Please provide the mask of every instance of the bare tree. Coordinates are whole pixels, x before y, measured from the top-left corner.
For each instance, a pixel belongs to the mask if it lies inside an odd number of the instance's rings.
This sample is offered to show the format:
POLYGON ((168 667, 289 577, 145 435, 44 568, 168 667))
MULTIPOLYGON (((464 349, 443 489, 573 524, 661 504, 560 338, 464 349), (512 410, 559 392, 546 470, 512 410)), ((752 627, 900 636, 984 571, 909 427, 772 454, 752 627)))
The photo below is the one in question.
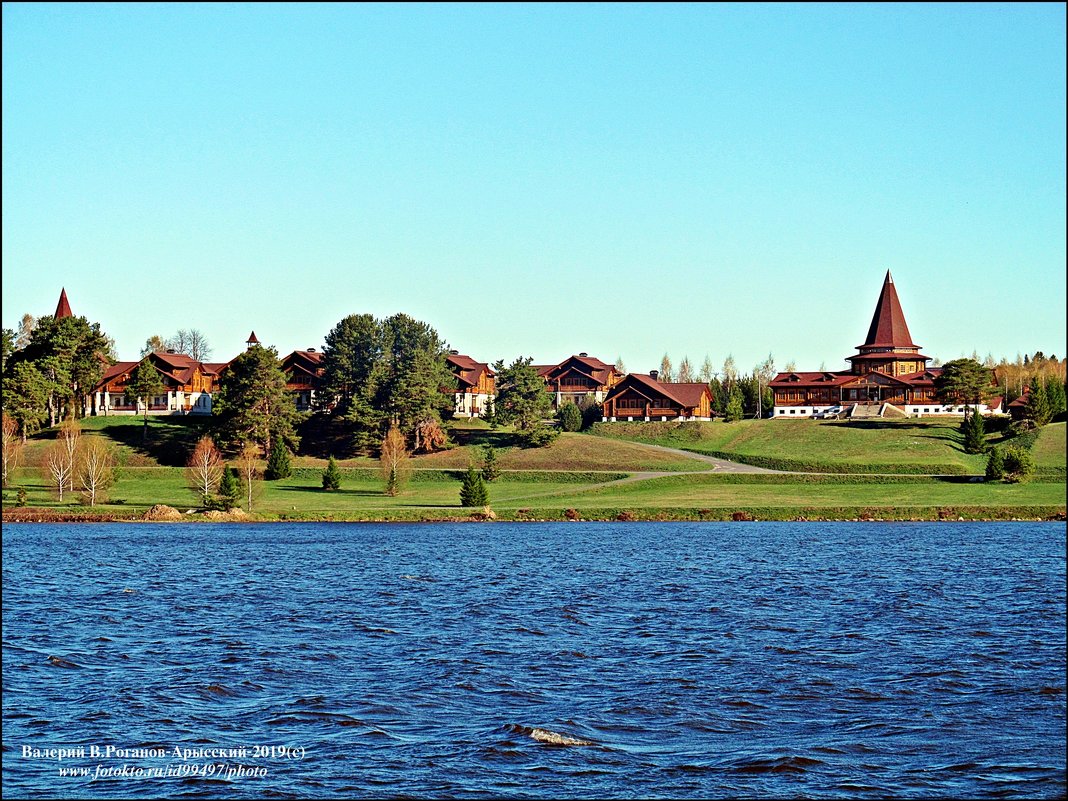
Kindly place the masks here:
POLYGON ((259 475, 258 466, 260 451, 257 445, 250 441, 245 443, 239 455, 240 470, 246 489, 247 511, 251 513, 253 506, 254 490, 255 482, 259 475))
POLYGON ((21 318, 15 341, 15 349, 18 350, 24 349, 29 343, 37 322, 33 315, 26 313, 21 318))
POLYGON ((728 354, 722 366, 723 381, 728 393, 736 384, 738 376, 737 366, 732 354, 728 354))
POLYGON ((7 487, 9 481, 13 476, 14 471, 17 467, 24 443, 19 431, 19 426, 16 420, 4 412, 2 418, 2 485, 7 487))
POLYGON ((447 438, 439 420, 432 415, 423 419, 414 428, 414 451, 431 453, 437 450, 443 450, 447 444, 447 438))
POLYGON ((659 381, 664 382, 674 382, 674 377, 672 363, 667 353, 665 353, 661 361, 660 370, 658 376, 659 381))
POLYGON ((99 496, 111 486, 115 479, 115 462, 113 449, 99 437, 86 437, 86 443, 81 449, 79 462, 78 477, 80 485, 88 497, 90 506, 95 506, 99 496))
POLYGON ((796 361, 794 360, 789 360, 784 368, 784 372, 796 372, 797 368, 796 361))
POLYGON ((700 380, 705 383, 710 383, 715 376, 715 370, 707 353, 706 355, 700 369, 699 376, 700 380))
POLYGON ((167 340, 165 344, 167 348, 172 349, 181 354, 185 354, 198 361, 205 361, 210 358, 212 350, 205 335, 199 329, 181 329, 172 337, 167 340))
POLYGON ((62 441, 56 440, 47 449, 45 455, 45 465, 52 486, 58 494, 59 502, 63 502, 64 491, 71 479, 71 466, 68 461, 66 448, 62 441))
POLYGON ((627 373, 625 365, 623 360, 621 356, 618 356, 614 366, 617 371, 621 374, 626 375, 627 373))
POLYGON ((71 418, 60 423, 58 441, 62 444, 67 463, 68 489, 73 493, 74 485, 74 478, 81 432, 80 426, 76 419, 71 418))
POLYGON ((390 428, 382 442, 380 460, 383 476, 386 482, 385 495, 396 496, 399 492, 406 478, 406 473, 404 469, 408 460, 408 455, 405 438, 395 424, 390 428))
POLYGON ((685 356, 679 365, 677 379, 678 383, 693 383, 694 376, 693 373, 693 368, 687 356, 685 356))
POLYGON ((198 442, 187 463, 186 472, 187 481, 190 487, 201 496, 202 502, 206 505, 219 486, 225 467, 221 454, 210 436, 204 436, 198 442))
POLYGON ((161 353, 165 351, 168 346, 165 340, 158 335, 154 334, 146 340, 140 354, 143 357, 152 353, 161 353))

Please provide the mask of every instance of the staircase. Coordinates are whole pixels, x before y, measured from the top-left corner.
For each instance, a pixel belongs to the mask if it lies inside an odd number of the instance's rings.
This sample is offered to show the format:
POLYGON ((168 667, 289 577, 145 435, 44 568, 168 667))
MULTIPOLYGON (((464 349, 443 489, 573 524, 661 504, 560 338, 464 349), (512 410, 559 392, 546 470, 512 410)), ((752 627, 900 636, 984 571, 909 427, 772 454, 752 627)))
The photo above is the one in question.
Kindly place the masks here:
POLYGON ((849 414, 849 419, 853 420, 878 418, 882 416, 882 407, 878 404, 873 404, 857 403, 852 408, 849 414))

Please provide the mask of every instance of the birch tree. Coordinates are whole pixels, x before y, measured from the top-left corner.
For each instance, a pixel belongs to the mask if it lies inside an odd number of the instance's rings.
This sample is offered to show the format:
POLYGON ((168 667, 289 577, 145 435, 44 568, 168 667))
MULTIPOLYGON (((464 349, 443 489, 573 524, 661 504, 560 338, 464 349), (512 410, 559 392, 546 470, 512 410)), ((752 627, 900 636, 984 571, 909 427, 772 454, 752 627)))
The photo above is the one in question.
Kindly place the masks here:
POLYGON ((95 506, 98 499, 113 483, 115 478, 115 463, 113 450, 108 444, 98 437, 87 437, 85 445, 81 449, 79 461, 78 478, 81 487, 88 498, 90 506, 95 506))
POLYGON ((19 432, 19 426, 16 420, 5 412, 2 416, 2 468, 2 485, 6 487, 12 477, 18 463, 24 443, 19 432))
POLYGON ((383 440, 381 447, 380 464, 386 484, 385 494, 392 497, 398 494, 406 477, 405 467, 408 459, 405 437, 394 423, 389 430, 383 440))
POLYGON ((208 504, 212 495, 217 489, 221 480, 224 469, 224 465, 221 454, 210 436, 204 436, 198 442, 187 463, 186 472, 187 481, 189 485, 201 498, 204 505, 208 504))
POLYGON ((64 492, 71 479, 71 466, 67 458, 67 451, 62 441, 56 440, 47 449, 45 455, 45 466, 52 488, 57 492, 59 501, 63 503, 64 492))
POLYGON ((75 472, 81 434, 80 426, 76 420, 70 419, 61 423, 58 439, 62 445, 66 461, 66 473, 68 477, 68 489, 73 493, 75 472))

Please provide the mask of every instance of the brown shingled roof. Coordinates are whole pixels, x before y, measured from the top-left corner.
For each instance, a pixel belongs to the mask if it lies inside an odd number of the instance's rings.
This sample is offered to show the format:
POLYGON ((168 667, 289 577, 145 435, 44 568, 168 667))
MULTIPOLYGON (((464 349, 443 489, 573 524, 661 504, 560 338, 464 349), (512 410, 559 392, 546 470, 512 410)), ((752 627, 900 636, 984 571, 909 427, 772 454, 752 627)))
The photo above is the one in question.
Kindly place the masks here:
POLYGON ((632 380, 655 393, 668 398, 683 407, 694 408, 699 406, 701 398, 705 392, 709 392, 708 385, 702 382, 673 383, 661 382, 647 375, 640 373, 631 373, 614 387, 610 395, 614 395, 623 390, 627 386, 633 386, 632 380))
POLYGON ((890 272, 888 269, 865 342, 857 348, 878 347, 888 347, 919 348, 912 341, 890 272))

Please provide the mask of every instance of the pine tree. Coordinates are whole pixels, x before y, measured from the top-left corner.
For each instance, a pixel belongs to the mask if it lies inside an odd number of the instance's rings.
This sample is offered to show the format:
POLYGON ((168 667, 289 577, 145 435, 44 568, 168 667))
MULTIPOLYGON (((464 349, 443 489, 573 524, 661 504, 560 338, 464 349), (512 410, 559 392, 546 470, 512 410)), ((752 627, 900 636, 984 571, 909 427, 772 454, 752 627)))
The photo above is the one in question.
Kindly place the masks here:
POLYGON ((1004 455, 1001 448, 992 448, 987 463, 985 473, 985 477, 986 481, 1001 481, 1005 476, 1005 466, 1004 455))
POLYGON ((960 426, 960 430, 963 436, 963 446, 966 453, 977 454, 985 452, 987 448, 984 421, 982 415, 974 409, 966 408, 965 416, 960 426))
POLYGON ((736 388, 730 392, 724 419, 726 423, 734 422, 742 419, 744 415, 742 393, 736 388))
POLYGON ((325 491, 336 491, 340 489, 342 476, 336 461, 333 456, 330 456, 326 467, 322 475, 322 486, 325 491))
POLYGON ((1046 380, 1046 387, 1047 401, 1049 408, 1050 418, 1052 419, 1066 411, 1066 398, 1065 385, 1058 376, 1049 376, 1046 380))
POLYGON ((1026 409, 1026 417, 1037 427, 1044 426, 1051 418, 1050 405, 1046 386, 1046 382, 1036 377, 1031 384, 1026 409))
POLYGON ((473 465, 468 470, 464 477, 460 495, 461 507, 485 507, 488 503, 488 490, 481 474, 473 465))
POLYGON ((288 478, 292 475, 292 470, 289 450, 281 436, 277 436, 274 441, 264 474, 265 480, 278 480, 288 478))
POLYGON ((485 482, 492 482, 500 476, 501 472, 495 448, 491 445, 482 445, 483 449, 483 464, 481 473, 485 482))
POLYGON ((241 499, 242 491, 238 470, 234 467, 228 467, 224 473, 219 486, 219 493, 221 505, 224 509, 229 509, 238 507, 241 499))

